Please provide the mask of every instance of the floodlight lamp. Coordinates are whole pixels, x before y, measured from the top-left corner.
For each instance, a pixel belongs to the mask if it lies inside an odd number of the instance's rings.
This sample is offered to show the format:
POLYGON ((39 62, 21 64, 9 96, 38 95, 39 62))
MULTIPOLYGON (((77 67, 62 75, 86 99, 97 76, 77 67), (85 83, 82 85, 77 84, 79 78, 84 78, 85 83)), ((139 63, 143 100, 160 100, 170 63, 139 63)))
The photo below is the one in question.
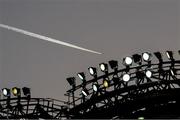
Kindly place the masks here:
POLYGON ((126 74, 123 75, 123 81, 128 82, 130 79, 130 75, 126 73, 126 74))
POLYGON ((66 79, 71 86, 75 85, 75 77, 68 77, 70 78, 66 78, 66 79))
POLYGON ((24 87, 21 89, 23 90, 23 94, 27 97, 31 95, 30 90, 30 88, 24 87))
POLYGON ((87 97, 89 94, 88 90, 85 88, 82 90, 82 94, 87 97))
POLYGON ((154 54, 161 63, 162 61, 162 56, 160 52, 155 52, 154 54))
POLYGON ((89 68, 88 68, 90 75, 95 76, 97 73, 96 68, 92 67, 91 67, 89 68))
POLYGON ((102 72, 108 71, 108 65, 105 63, 100 63, 99 66, 102 72))
POLYGON ((171 69, 170 72, 172 76, 175 76, 176 74, 176 70, 175 69, 171 69))
POLYGON ((92 87, 95 92, 97 92, 99 88, 98 84, 93 84, 92 87))
POLYGON ((150 53, 146 52, 145 51, 142 55, 143 60, 146 62, 150 61, 151 55, 150 53))
POLYGON ((109 66, 110 64, 111 69, 115 69, 118 68, 118 61, 114 60, 110 60, 112 61, 109 61, 109 66))
POLYGON ((145 73, 147 78, 151 78, 152 76, 152 71, 148 70, 147 69, 145 73))
POLYGON ((112 80, 114 83, 118 83, 119 81, 119 77, 116 75, 114 75, 112 79, 112 80))
POLYGON ((106 79, 103 80, 103 85, 105 88, 109 87, 110 81, 106 79))
POLYGON ((13 95, 16 96, 20 96, 21 94, 20 88, 14 87, 13 86, 12 91, 13 95))
POLYGON ((125 57, 123 60, 123 64, 127 66, 130 66, 131 65, 133 61, 131 57, 125 57))
POLYGON ((133 57, 134 63, 141 63, 142 59, 141 61, 141 55, 137 54, 135 54, 131 57, 133 57))
POLYGON ((81 80, 85 80, 85 74, 82 72, 77 74, 78 76, 81 80))
POLYGON ((166 51, 166 55, 168 59, 172 60, 173 58, 173 52, 171 51, 166 51))
POLYGON ((3 95, 6 97, 10 97, 10 89, 7 88, 3 88, 2 91, 3 95))
POLYGON ((137 79, 143 79, 144 77, 144 73, 141 71, 137 71, 136 74, 137 79))

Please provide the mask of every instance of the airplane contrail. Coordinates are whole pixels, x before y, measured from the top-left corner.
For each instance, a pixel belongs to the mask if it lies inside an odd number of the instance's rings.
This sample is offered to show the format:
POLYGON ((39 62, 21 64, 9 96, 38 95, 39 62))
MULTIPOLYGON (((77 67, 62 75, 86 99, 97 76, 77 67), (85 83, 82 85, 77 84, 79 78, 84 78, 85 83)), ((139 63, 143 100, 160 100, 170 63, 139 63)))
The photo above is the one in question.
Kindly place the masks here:
POLYGON ((66 46, 73 48, 79 49, 80 50, 89 52, 97 54, 102 54, 102 53, 91 50, 81 47, 68 43, 61 41, 60 41, 56 39, 55 39, 45 36, 34 33, 21 29, 13 27, 8 25, 2 24, 0 24, 0 27, 3 28, 14 31, 20 33, 33 37, 43 40, 48 41, 54 43, 55 43, 66 46))

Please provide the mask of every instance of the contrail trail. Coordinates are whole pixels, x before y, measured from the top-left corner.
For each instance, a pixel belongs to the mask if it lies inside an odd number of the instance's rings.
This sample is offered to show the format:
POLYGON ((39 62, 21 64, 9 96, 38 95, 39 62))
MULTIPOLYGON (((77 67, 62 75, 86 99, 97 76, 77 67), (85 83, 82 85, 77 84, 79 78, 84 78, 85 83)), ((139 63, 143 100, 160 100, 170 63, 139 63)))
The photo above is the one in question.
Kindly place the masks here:
POLYGON ((14 31, 20 33, 33 37, 43 40, 48 41, 54 43, 55 43, 66 46, 73 48, 79 49, 80 50, 89 52, 98 54, 102 54, 102 53, 91 50, 81 47, 68 43, 61 41, 59 41, 59 40, 48 37, 34 33, 28 31, 13 27, 8 25, 2 24, 0 24, 0 27, 3 28, 14 31))

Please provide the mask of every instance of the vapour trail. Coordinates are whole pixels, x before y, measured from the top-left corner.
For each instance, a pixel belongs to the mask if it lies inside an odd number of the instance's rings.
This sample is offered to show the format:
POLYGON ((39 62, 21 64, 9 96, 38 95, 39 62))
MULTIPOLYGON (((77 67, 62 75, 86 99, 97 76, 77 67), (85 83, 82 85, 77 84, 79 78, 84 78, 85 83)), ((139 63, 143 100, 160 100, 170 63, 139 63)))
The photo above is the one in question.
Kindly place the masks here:
POLYGON ((48 41, 54 43, 55 43, 66 46, 77 49, 84 51, 85 51, 97 54, 102 54, 102 53, 91 50, 81 47, 68 43, 61 41, 59 41, 59 40, 48 37, 34 33, 28 31, 13 27, 8 25, 2 24, 0 24, 0 27, 3 28, 14 31, 20 33, 33 37, 43 40, 48 41))

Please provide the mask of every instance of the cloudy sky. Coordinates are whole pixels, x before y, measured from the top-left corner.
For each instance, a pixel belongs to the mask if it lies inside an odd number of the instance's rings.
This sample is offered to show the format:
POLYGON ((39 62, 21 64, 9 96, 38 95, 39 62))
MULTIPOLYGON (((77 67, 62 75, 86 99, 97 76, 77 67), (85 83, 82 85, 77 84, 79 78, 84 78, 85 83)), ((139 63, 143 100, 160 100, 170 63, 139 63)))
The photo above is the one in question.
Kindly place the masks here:
MULTIPOLYGON (((68 90, 69 86, 66 80, 67 77, 76 76, 77 73, 82 71, 86 72, 88 79, 92 78, 89 76, 87 68, 91 66, 97 66, 101 62, 107 62, 108 60, 117 59, 121 65, 122 58, 127 55, 131 55, 135 53, 141 53, 148 50, 149 52, 171 50, 178 51, 180 44, 179 25, 180 11, 180 5, 178 0, 31 0, 27 1, 21 0, 0 0, 0 23, 5 24, 40 34, 96 51, 104 53, 101 55, 90 53, 44 41, 15 32, 0 28, 0 88, 6 87, 10 88, 14 86, 21 87, 26 86, 32 88, 32 95, 35 97, 50 97, 58 99, 66 99, 64 96, 65 91, 68 90)), ((77 82, 81 82, 80 81, 77 77, 77 82)))

